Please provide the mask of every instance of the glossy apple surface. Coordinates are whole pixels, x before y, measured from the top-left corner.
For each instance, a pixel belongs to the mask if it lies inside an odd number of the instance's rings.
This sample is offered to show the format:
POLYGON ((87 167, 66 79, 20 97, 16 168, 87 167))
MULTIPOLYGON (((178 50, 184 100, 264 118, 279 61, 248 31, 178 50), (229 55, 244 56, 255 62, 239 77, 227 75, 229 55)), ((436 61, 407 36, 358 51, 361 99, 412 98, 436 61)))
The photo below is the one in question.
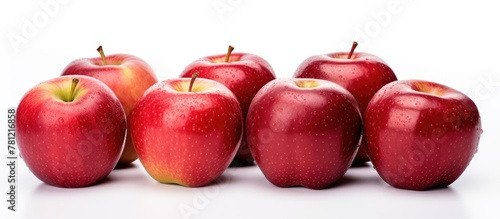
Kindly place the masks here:
MULTIPOLYGON (((323 55, 316 55, 310 57, 300 64, 294 75, 297 78, 314 78, 328 80, 337 84, 345 88, 355 97, 360 109, 362 115, 364 114, 366 107, 373 96, 378 90, 388 83, 398 79, 392 70, 383 60, 376 56, 368 53, 354 52, 349 59, 349 53, 345 52, 337 52, 323 55)), ((369 160, 365 150, 366 144, 363 139, 354 162, 356 164, 360 164, 369 160)))
POLYGON ((265 85, 256 95, 250 107, 247 120, 247 135, 250 148, 257 164, 265 176, 270 182, 279 187, 302 186, 313 189, 320 189, 328 187, 342 177, 350 166, 357 151, 361 134, 362 124, 359 108, 353 96, 345 89, 329 81, 314 79, 276 79, 265 85))
POLYGON ((26 93, 19 104, 16 115, 16 136, 22 158, 32 173, 43 182, 60 187, 80 187, 92 185, 106 177, 114 168, 117 163, 124 146, 126 131, 126 120, 124 111, 118 99, 106 85, 96 79, 85 76, 63 76, 39 84, 26 93), (74 78, 79 79, 71 96, 71 89, 74 78))
MULTIPOLYGON (((146 62, 138 57, 126 54, 114 54, 106 56, 107 64, 103 63, 102 57, 86 58, 76 60, 67 65, 61 75, 84 75, 93 77, 103 82, 112 89, 122 104, 128 119, 133 107, 145 91, 157 81, 155 73, 146 62)), ((120 158, 119 163, 124 164, 132 162, 137 159, 137 155, 134 149, 130 134, 127 134, 127 138, 124 150, 120 158)))
POLYGON ((175 184, 191 187, 203 186, 209 184, 222 174, 234 157, 242 137, 242 116, 238 101, 232 92, 222 84, 208 79, 197 78, 192 87, 192 92, 188 88, 191 80, 187 78, 178 78, 160 82, 152 86, 139 101, 132 111, 130 119, 130 130, 139 159, 149 175, 159 182, 175 184))
MULTIPOLYGON (((180 77, 190 77, 195 73, 199 72, 199 77, 211 79, 220 82, 231 90, 235 95, 240 103, 241 109, 245 120, 251 101, 260 88, 270 81, 276 78, 274 72, 269 63, 262 58, 256 55, 247 53, 231 53, 227 62, 225 60, 226 55, 222 54, 204 57, 188 65, 181 74, 180 77)), ((238 166, 251 164, 254 160, 248 146, 245 133, 240 148, 234 159, 233 166, 238 166)))
POLYGON ((374 97, 368 105, 365 115, 365 138, 367 142, 368 153, 375 168, 381 177, 389 184, 398 188, 416 190, 423 190, 447 186, 452 183, 462 174, 477 151, 480 136, 482 132, 479 112, 473 101, 462 93, 449 87, 433 82, 417 80, 406 80, 391 83, 383 87, 374 97))

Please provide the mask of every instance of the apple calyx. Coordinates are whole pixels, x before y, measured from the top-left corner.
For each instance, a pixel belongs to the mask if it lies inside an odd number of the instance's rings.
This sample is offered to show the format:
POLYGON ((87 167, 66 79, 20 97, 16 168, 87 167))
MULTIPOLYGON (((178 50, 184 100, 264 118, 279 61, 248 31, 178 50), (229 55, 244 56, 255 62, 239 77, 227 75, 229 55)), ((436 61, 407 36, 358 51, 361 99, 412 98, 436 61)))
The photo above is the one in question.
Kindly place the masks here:
POLYGON ((432 95, 439 96, 443 96, 445 93, 445 89, 438 87, 433 86, 424 82, 414 83, 413 89, 416 91, 421 92, 432 95))
POLYGON ((188 92, 192 92, 192 88, 196 78, 198 77, 199 73, 197 72, 193 74, 189 85, 188 92))
POLYGON ((234 47, 230 45, 229 44, 228 48, 224 61, 225 62, 227 63, 227 61, 228 63, 232 52, 234 49, 234 47))
POLYGON ((66 103, 72 102, 79 96, 81 95, 81 92, 76 92, 76 88, 79 82, 79 79, 75 78, 73 78, 71 82, 69 93, 67 92, 67 88, 69 88, 65 86, 63 87, 54 88, 50 88, 51 91, 56 97, 64 102, 68 102, 66 103))
POLYGON ((352 55, 353 55, 354 51, 358 44, 356 41, 353 41, 353 43, 350 51, 348 55, 347 59, 351 59, 352 55))
POLYGON ((296 81, 295 83, 299 88, 303 88, 307 89, 308 88, 314 88, 319 86, 319 83, 317 81, 313 80, 299 80, 301 81, 296 81))
POLYGON ((101 44, 97 49, 97 50, 99 53, 101 57, 103 65, 107 65, 107 60, 102 47, 101 44))

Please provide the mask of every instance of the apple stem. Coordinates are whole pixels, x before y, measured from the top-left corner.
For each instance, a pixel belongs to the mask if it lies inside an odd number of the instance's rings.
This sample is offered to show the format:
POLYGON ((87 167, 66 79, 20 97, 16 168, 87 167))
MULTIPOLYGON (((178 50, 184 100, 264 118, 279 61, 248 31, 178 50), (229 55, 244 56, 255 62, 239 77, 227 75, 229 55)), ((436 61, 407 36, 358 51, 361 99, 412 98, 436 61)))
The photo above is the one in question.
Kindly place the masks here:
POLYGON ((71 86, 70 95, 68 101, 68 102, 72 102, 74 99, 76 86, 78 85, 79 81, 79 79, 75 78, 74 79, 73 77, 71 86))
POLYGON ((351 59, 352 55, 353 55, 354 51, 358 44, 355 40, 352 45, 351 49, 348 55, 347 59, 351 59))
POLYGON ((193 74, 190 82, 188 92, 192 92, 192 88, 196 78, 198 77, 199 73, 197 72, 193 74))
POLYGON ((229 62, 230 56, 232 52, 234 49, 234 47, 230 45, 229 44, 228 50, 225 57, 225 62, 229 62))
POLYGON ((102 47, 103 46, 99 46, 97 49, 97 50, 99 53, 102 59, 103 65, 107 65, 107 60, 102 47))

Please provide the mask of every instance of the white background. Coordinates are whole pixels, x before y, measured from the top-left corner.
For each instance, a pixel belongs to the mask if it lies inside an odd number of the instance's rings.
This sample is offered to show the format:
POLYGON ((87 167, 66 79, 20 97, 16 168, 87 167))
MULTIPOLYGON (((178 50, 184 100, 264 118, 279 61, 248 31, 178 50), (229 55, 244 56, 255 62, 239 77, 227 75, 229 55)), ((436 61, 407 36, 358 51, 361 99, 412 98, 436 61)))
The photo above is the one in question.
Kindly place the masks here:
MULTIPOLYGON (((423 192, 407 191, 393 188, 384 183, 371 167, 350 169, 338 186, 318 191, 301 188, 278 189, 269 183, 256 166, 226 170, 220 182, 203 188, 189 188, 158 183, 148 176, 139 162, 134 162, 132 167, 113 171, 104 182, 91 187, 78 189, 64 189, 48 186, 34 177, 21 160, 18 169, 17 213, 8 212, 5 200, 0 206, 2 218, 183 218, 180 209, 191 209, 193 218, 305 218, 500 218, 499 205, 500 201, 499 122, 500 71, 499 60, 500 40, 498 7, 491 1, 439 1, 386 0, 382 1, 301 1, 221 0, 151 1, 61 1, 48 12, 39 4, 55 0, 33 1, 1 1, 0 6, 0 54, 2 101, 0 126, 3 133, 6 126, 6 110, 8 106, 17 106, 23 94, 36 84, 58 76, 69 62, 78 58, 99 56, 95 49, 102 44, 107 54, 128 53, 141 57, 153 67, 160 80, 176 77, 187 64, 202 56, 225 53, 228 44, 234 45, 237 52, 248 52, 260 55, 272 65, 278 78, 291 77, 299 64, 308 56, 343 50, 355 39, 360 43, 358 50, 375 54, 385 60, 401 79, 423 79, 438 82, 456 88, 473 98, 480 109, 484 130, 478 152, 463 175, 448 188, 423 192), (11 42, 14 37, 22 41, 18 44, 11 42)), ((1 167, 1 192, 7 191, 7 165, 1 167)), ((6 159, 5 143, 1 158, 6 159)), ((2 143, 6 141, 6 135, 1 133, 2 143)), ((8 199, 4 192, 1 200, 8 199)))

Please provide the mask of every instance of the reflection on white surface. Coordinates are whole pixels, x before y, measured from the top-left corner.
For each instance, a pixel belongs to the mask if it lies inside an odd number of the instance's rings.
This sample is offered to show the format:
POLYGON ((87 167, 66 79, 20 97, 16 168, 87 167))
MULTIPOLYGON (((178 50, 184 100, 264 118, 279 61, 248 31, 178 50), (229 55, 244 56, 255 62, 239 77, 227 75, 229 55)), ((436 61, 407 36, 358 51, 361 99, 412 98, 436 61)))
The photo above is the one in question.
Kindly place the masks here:
MULTIPOLYGON (((150 178, 139 163, 135 162, 130 168, 116 170, 104 181, 91 187, 75 189, 66 189, 50 186, 39 181, 31 175, 26 173, 22 175, 20 184, 23 188, 20 200, 19 214, 26 218, 88 218, 92 217, 105 218, 183 218, 187 215, 191 218, 232 218, 236 216, 246 218, 271 218, 366 217, 370 215, 382 218, 470 218, 469 210, 463 201, 458 188, 451 187, 423 192, 403 190, 390 187, 380 179, 371 165, 353 168, 335 185, 323 190, 312 190, 300 187, 278 188, 267 181, 256 166, 228 169, 218 181, 206 187, 192 188, 159 183, 150 178)), ((23 166, 23 171, 28 170, 23 166)))

